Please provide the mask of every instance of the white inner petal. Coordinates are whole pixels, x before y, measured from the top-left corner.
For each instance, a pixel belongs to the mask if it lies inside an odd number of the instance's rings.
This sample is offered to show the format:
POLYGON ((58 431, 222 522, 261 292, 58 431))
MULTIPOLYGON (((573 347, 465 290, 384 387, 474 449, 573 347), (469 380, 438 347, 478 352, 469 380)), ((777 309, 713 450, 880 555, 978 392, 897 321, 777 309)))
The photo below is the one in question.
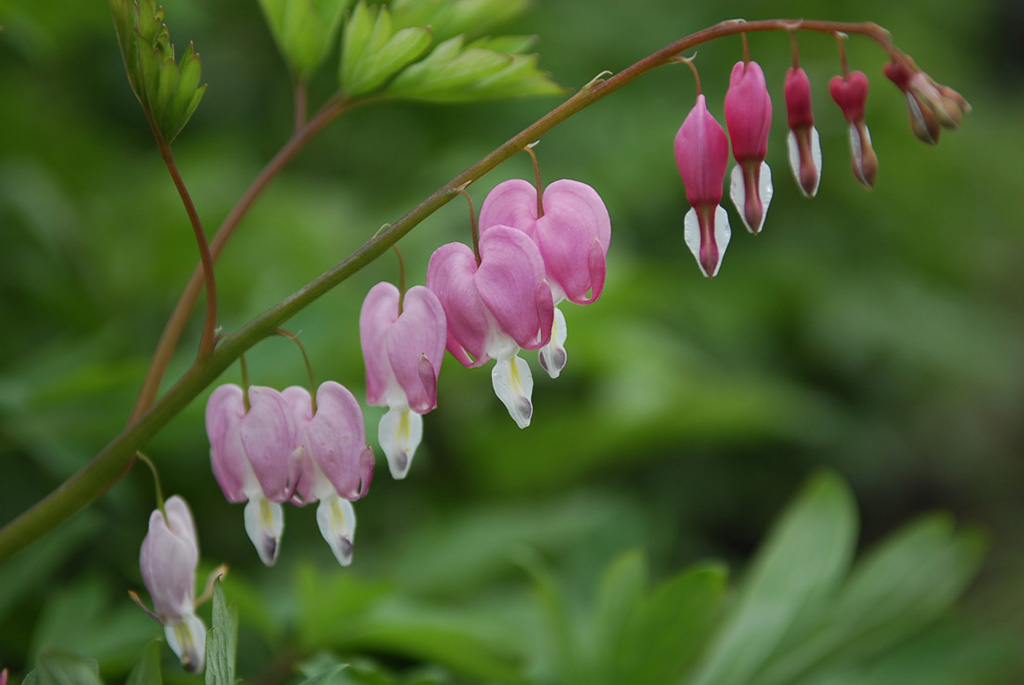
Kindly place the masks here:
POLYGON ((256 548, 262 562, 268 566, 273 566, 276 561, 284 525, 283 509, 281 504, 266 499, 262 497, 256 497, 247 502, 244 512, 245 529, 256 548))
POLYGON ((317 522, 322 535, 331 548, 340 565, 347 566, 351 563, 353 555, 353 541, 356 524, 354 509, 349 501, 334 495, 321 500, 317 510, 317 522))
POLYGON ((762 161, 760 165, 759 184, 758 192, 762 207, 761 222, 759 226, 750 226, 746 219, 746 195, 745 178, 742 166, 738 163, 732 167, 730 186, 730 196, 747 230, 753 233, 759 233, 763 226, 770 202, 773 196, 773 188, 770 169, 766 162, 762 161))
POLYGON ((718 260, 714 272, 711 276, 717 275, 722 263, 726 249, 729 244, 731 237, 731 228, 729 223, 728 214, 722 206, 718 205, 715 212, 715 237, 718 248, 718 260))
POLYGON ((423 422, 422 416, 403 405, 390 408, 380 421, 378 429, 378 437, 379 443, 386 456, 391 474, 396 479, 403 479, 408 472, 415 452, 422 439, 423 422))
POLYGON ((524 428, 530 425, 533 409, 531 400, 533 385, 532 375, 528 364, 516 355, 502 359, 498 359, 492 371, 492 383, 496 394, 506 407, 512 417, 520 428, 524 428))
POLYGON ((165 627, 165 635, 168 645, 178 657, 184 669, 191 673, 197 673, 203 670, 205 655, 206 631, 204 624, 194 613, 186 613, 179 622, 165 627))
POLYGON ((558 377, 567 360, 567 354, 564 346, 567 336, 567 329, 564 315, 556 305, 554 312, 554 318, 550 342, 539 350, 539 361, 542 367, 552 379, 558 377))

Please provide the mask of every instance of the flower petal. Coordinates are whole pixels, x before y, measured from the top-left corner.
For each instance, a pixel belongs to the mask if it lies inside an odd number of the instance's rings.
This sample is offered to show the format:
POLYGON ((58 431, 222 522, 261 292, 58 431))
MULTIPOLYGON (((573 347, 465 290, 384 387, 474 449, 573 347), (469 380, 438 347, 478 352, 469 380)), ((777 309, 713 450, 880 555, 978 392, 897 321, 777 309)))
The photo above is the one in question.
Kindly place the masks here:
MULTIPOLYGON (((522 179, 512 179, 502 182, 489 192, 482 205, 478 221, 481 234, 497 224, 517 228, 534 239, 537 217, 537 192, 534 185, 522 179)), ((548 190, 544 190, 544 197, 546 202, 548 190)))
POLYGON ((226 384, 215 389, 208 400, 205 415, 207 433, 211 446, 211 466, 216 479, 229 502, 244 502, 247 498, 245 492, 256 487, 255 478, 245 453, 240 436, 240 426, 245 413, 242 390, 238 385, 226 384))
POLYGON ((430 259, 426 279, 427 288, 437 296, 446 315, 447 337, 447 349, 462 364, 467 367, 480 366, 489 359, 485 351, 491 324, 491 317, 477 290, 474 277, 477 272, 476 256, 469 247, 460 243, 449 243, 435 250, 430 259))
POLYGON ((544 261, 548 278, 558 284, 568 299, 579 304, 592 302, 598 298, 603 285, 605 268, 604 257, 610 244, 611 227, 609 214, 601 198, 591 186, 574 180, 564 179, 554 182, 545 189, 543 196, 544 216, 536 221, 536 240, 544 261), (594 254, 595 243, 600 249, 600 254, 594 254), (587 291, 593 291, 588 299, 587 291))
POLYGON ((255 547, 262 562, 268 567, 274 565, 279 551, 284 524, 283 509, 280 503, 271 501, 263 497, 257 496, 249 500, 245 507, 244 514, 245 529, 255 547))
POLYGON ((250 409, 241 422, 240 437, 250 464, 265 497, 277 502, 286 501, 292 497, 298 480, 294 454, 300 444, 293 410, 280 392, 269 387, 251 386, 249 390, 250 409))
POLYGON ((527 349, 537 349, 549 341, 552 311, 551 304, 545 306, 544 301, 551 303, 550 287, 544 282, 545 270, 543 259, 535 243, 523 232, 507 226, 494 226, 480 239, 481 264, 474 278, 479 297, 494 317, 500 329, 514 339, 518 346, 527 349), (539 289, 546 291, 546 295, 538 294, 539 289))
POLYGON ((331 548, 338 562, 343 566, 350 566, 353 556, 353 542, 356 523, 354 509, 349 501, 337 496, 322 499, 317 510, 317 522, 322 535, 331 548))
POLYGON ((791 168, 802 193, 807 197, 815 196, 820 183, 822 164, 822 157, 820 143, 820 137, 815 127, 812 126, 793 130, 787 134, 788 155, 791 168))
POLYGON ((697 261, 704 275, 710 278, 717 274, 722 262, 722 258, 731 238, 731 232, 727 213, 720 205, 716 205, 713 213, 705 212, 706 219, 702 222, 696 209, 691 208, 685 216, 684 239, 697 261))
POLYGON ((436 385, 442 362, 447 339, 446 315, 441 303, 435 294, 423 286, 414 286, 405 294, 403 311, 388 331, 386 343, 387 359, 402 393, 402 398, 395 398, 388 402, 389 407, 402 399, 418 413, 426 413, 436 408, 436 385))
POLYGON ((198 673, 203 670, 205 657, 206 629, 202 621, 194 613, 188 612, 177 624, 165 626, 165 634, 168 645, 178 657, 184 669, 190 673, 198 673))
POLYGON ((380 445, 386 456, 392 477, 397 480, 405 478, 416 450, 422 439, 423 420, 420 414, 413 411, 406 406, 390 408, 380 421, 378 429, 378 438, 380 445))
POLYGON ((740 217, 749 232, 757 234, 761 231, 769 205, 773 195, 773 189, 770 167, 763 161, 756 165, 746 164, 738 164, 733 167, 731 176, 730 195, 740 217), (756 196, 751 192, 756 188, 756 196))
POLYGON ((554 322, 550 342, 539 350, 539 363, 552 379, 557 378, 567 362, 567 354, 564 346, 567 336, 567 330, 564 315, 556 306, 554 312, 554 322))
POLYGON ((392 283, 382 282, 371 288, 362 305, 360 316, 360 336, 366 371, 367 403, 376 406, 385 406, 388 402, 388 395, 397 388, 397 381, 388 358, 387 345, 388 332, 399 318, 399 291, 392 283))
POLYGON ((492 384, 497 397, 503 402, 512 417, 520 428, 526 428, 530 423, 533 409, 531 400, 533 385, 532 375, 528 364, 517 355, 497 360, 492 373, 492 384))
POLYGON ((366 445, 364 421, 362 411, 354 396, 343 386, 333 381, 327 381, 320 386, 317 392, 317 412, 308 425, 306 449, 340 496, 356 500, 368 485, 361 482, 365 479, 362 460, 366 445))

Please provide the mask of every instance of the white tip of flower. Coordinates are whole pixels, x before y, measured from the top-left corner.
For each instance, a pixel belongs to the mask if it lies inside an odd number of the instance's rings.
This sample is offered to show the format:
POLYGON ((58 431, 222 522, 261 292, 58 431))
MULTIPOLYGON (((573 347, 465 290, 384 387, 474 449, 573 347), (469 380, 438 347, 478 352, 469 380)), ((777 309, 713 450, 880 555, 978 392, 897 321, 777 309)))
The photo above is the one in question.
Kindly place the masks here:
POLYGON ((528 364, 516 355, 502 359, 498 359, 492 371, 492 384, 497 397, 503 402, 512 417, 520 428, 525 428, 530 425, 533 409, 531 400, 533 385, 532 375, 528 364))
POLYGON ((731 231, 727 212, 718 204, 714 216, 714 242, 706 246, 702 246, 701 230, 696 210, 692 208, 687 212, 684 222, 684 239, 686 244, 695 258, 703 274, 707 277, 714 277, 719 271, 725 251, 731 239, 731 231))
POLYGON ((267 566, 273 566, 276 561, 284 525, 283 509, 280 503, 274 502, 261 497, 256 497, 247 502, 244 512, 245 528, 257 551, 262 562, 267 566))
POLYGON ((807 142, 806 158, 800 147, 800 143, 796 135, 792 130, 788 132, 787 137, 788 158, 793 174, 802 193, 807 197, 815 197, 820 183, 822 164, 822 158, 819 133, 813 125, 809 130, 810 136, 807 142))
POLYGON ((331 548, 338 562, 343 566, 347 566, 351 564, 353 556, 353 541, 356 524, 354 509, 350 501, 334 495, 321 500, 317 510, 317 522, 322 535, 331 548))
POLYGON ((564 346, 567 336, 567 330, 564 315, 556 306, 554 310, 554 318, 550 342, 539 350, 539 363, 552 379, 557 378, 567 362, 567 354, 564 346))
POLYGON ((404 406, 398 406, 389 409, 380 421, 378 429, 378 438, 380 445, 386 456, 390 472, 394 479, 404 479, 408 472, 415 452, 422 439, 423 420, 421 415, 404 406))
POLYGON ((758 234, 763 226, 770 202, 773 196, 773 189, 771 171, 767 163, 762 161, 759 168, 757 196, 761 205, 760 210, 756 215, 756 224, 752 224, 748 219, 751 214, 747 208, 748 195, 743 167, 738 164, 734 166, 731 173, 730 196, 744 225, 750 233, 758 234))
POLYGON ((202 621, 192 612, 184 615, 177 624, 165 626, 165 636, 168 644, 172 650, 178 657, 183 667, 187 672, 194 673, 202 672, 204 665, 206 637, 206 628, 202 621))

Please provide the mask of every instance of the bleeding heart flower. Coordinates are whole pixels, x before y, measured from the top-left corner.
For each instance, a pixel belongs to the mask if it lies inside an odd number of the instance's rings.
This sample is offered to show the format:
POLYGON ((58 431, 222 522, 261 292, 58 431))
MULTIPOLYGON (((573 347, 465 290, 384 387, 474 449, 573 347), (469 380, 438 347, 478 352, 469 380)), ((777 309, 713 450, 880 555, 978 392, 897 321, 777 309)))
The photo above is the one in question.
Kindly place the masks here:
POLYGON ((406 476, 416 449, 422 437, 422 415, 436 409, 437 383, 447 340, 446 314, 436 295, 424 286, 413 286, 400 301, 398 288, 383 281, 372 288, 364 301, 360 316, 360 336, 366 368, 367 400, 370 405, 390 407, 379 425, 378 438, 387 458, 392 477, 400 480, 406 476))
POLYGON ((205 626, 195 614, 195 574, 199 556, 196 531, 190 511, 184 500, 174 495, 165 502, 166 515, 159 510, 152 511, 149 521, 149 527, 140 550, 140 570, 143 581, 152 598, 154 609, 152 613, 165 627, 165 634, 168 644, 179 658, 185 670, 195 673, 203 669, 206 633, 205 626))
POLYGON ((704 94, 699 94, 694 107, 687 116, 676 135, 674 147, 677 164, 691 208, 686 215, 684 238, 705 276, 713 278, 717 273, 731 236, 727 213, 720 206, 728 160, 728 140, 724 130, 707 109, 704 94))
POLYGON ((435 250, 428 266, 426 286, 438 296, 447 318, 447 350, 466 367, 477 367, 492 358, 498 361, 491 376, 495 391, 519 426, 526 428, 532 415, 532 378, 527 364, 517 356, 519 349, 539 349, 550 342, 554 317, 552 291, 546 280, 543 258, 534 242, 523 231, 507 226, 492 226, 482 235, 479 242, 480 262, 470 247, 460 243, 450 243, 435 250))
POLYGON ((366 441, 363 414, 357 400, 345 387, 333 381, 326 381, 318 387, 315 406, 308 391, 300 386, 287 387, 282 393, 295 416, 302 452, 302 475, 297 489, 303 503, 318 501, 317 520, 321 533, 342 565, 348 566, 352 561, 355 515, 351 502, 365 496, 371 483, 374 469, 374 458, 372 450, 366 441))
POLYGON ((270 566, 275 563, 284 526, 281 503, 292 499, 301 474, 302 461, 296 426, 290 407, 280 392, 268 387, 254 386, 249 387, 249 407, 244 404, 242 388, 228 383, 217 388, 211 395, 206 408, 206 426, 211 445, 211 462, 215 476, 229 502, 247 502, 244 515, 246 530, 264 564, 270 566))
POLYGON ((772 117, 772 106, 762 68, 755 62, 738 61, 734 66, 730 79, 730 86, 725 97, 725 116, 734 157, 737 163, 732 172, 730 195, 748 231, 756 234, 760 232, 773 192, 770 169, 764 161, 767 153, 768 136, 772 117))
POLYGON ((566 337, 565 318, 556 306, 564 299, 583 305, 596 301, 602 293, 606 274, 606 257, 611 235, 610 216, 601 198, 591 186, 574 180, 564 179, 556 181, 543 190, 541 206, 542 214, 538 216, 537 190, 533 184, 520 179, 502 182, 489 193, 482 206, 479 221, 483 235, 493 226, 510 226, 524 232, 536 242, 544 261, 547 280, 551 287, 556 307, 551 341, 540 349, 539 358, 542 366, 553 379, 558 376, 567 359, 564 344, 566 337))

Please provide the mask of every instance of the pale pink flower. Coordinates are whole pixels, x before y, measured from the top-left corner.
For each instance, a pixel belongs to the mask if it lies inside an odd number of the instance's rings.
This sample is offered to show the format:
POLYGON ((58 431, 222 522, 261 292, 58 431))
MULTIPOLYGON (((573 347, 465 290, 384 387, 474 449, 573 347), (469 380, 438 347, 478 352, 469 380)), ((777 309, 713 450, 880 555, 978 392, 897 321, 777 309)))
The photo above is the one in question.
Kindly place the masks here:
POLYGON ((203 669, 206 631, 203 623, 195 614, 195 574, 199 556, 197 537, 192 517, 186 502, 178 496, 173 496, 165 502, 166 517, 160 510, 153 511, 150 517, 148 532, 143 541, 140 553, 140 569, 143 581, 152 598, 154 608, 153 614, 165 627, 165 634, 168 644, 178 657, 186 671, 197 672, 203 669))
POLYGON ((550 342, 554 317, 553 295, 545 277, 544 261, 535 243, 523 231, 507 226, 493 226, 483 233, 479 241, 480 263, 470 247, 460 243, 450 243, 435 250, 428 266, 427 287, 436 294, 445 312, 447 321, 447 349, 464 366, 473 367, 481 365, 492 358, 497 362, 492 374, 492 383, 496 393, 521 428, 528 426, 532 415, 532 378, 528 365, 518 357, 519 349, 539 349, 550 342))
POLYGON ((552 378, 557 378, 567 359, 564 346, 566 335, 565 319, 557 305, 564 299, 583 305, 596 301, 602 293, 606 274, 606 256, 611 236, 610 216, 599 195, 591 186, 574 180, 562 179, 548 185, 542 192, 543 215, 538 217, 537 189, 534 185, 520 178, 499 183, 488 195, 481 208, 479 221, 483 235, 493 226, 503 225, 521 230, 535 241, 544 261, 547 280, 552 290, 555 307, 551 341, 539 350, 540 363, 552 378))
POLYGON ((254 386, 249 387, 249 409, 244 406, 242 388, 228 383, 219 387, 211 394, 206 410, 206 426, 211 445, 211 462, 215 476, 229 502, 248 502, 245 508, 245 528, 262 561, 269 566, 275 563, 284 526, 282 503, 292 498, 301 473, 302 464, 297 431, 292 411, 280 392, 268 387, 254 386))
POLYGON ((447 340, 446 315, 436 295, 424 286, 413 286, 402 299, 402 312, 399 312, 400 293, 394 285, 383 281, 372 288, 364 301, 360 316, 360 337, 366 369, 367 400, 370 405, 389 407, 379 425, 378 440, 385 453, 392 476, 398 480, 406 476, 416 449, 422 438, 422 415, 437 407, 437 383, 447 340))
POLYGON ((299 434, 302 474, 298 484, 298 493, 303 503, 318 501, 317 520, 322 535, 341 565, 351 564, 356 520, 351 502, 365 496, 371 483, 374 469, 374 458, 372 450, 366 441, 363 414, 357 400, 345 387, 333 381, 320 384, 316 394, 316 413, 309 393, 305 388, 294 386, 284 389, 283 395, 294 414, 299 434))

